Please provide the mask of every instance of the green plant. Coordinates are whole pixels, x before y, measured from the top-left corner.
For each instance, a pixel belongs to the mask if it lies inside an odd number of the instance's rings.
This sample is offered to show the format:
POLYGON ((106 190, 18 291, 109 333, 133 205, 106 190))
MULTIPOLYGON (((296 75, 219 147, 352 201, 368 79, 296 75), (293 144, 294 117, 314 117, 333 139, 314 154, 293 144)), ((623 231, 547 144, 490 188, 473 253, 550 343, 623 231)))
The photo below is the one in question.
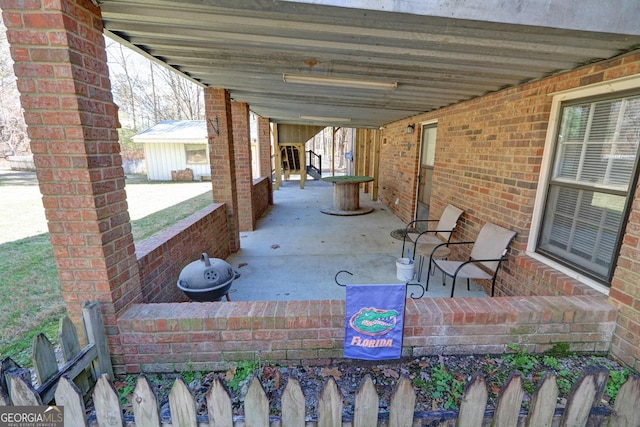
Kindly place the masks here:
POLYGON ((198 380, 202 378, 202 372, 193 370, 193 364, 189 363, 186 370, 181 371, 180 374, 184 381, 187 386, 196 380, 198 380))
POLYGON ((543 355, 542 364, 546 367, 554 370, 558 370, 560 368, 560 364, 557 358, 553 356, 547 355, 543 355))
POLYGON ((245 380, 251 375, 256 372, 259 367, 259 361, 240 361, 228 371, 227 376, 227 386, 235 392, 239 392, 240 384, 245 380))
POLYGON ((426 392, 428 392, 429 388, 429 384, 425 379, 420 376, 416 376, 412 381, 412 385, 416 388, 426 392))
POLYGON ((570 350, 570 345, 566 342, 559 342, 554 344, 551 348, 545 351, 544 354, 552 356, 561 357, 567 357, 573 354, 570 350))
POLYGON ((615 402, 615 399, 621 386, 622 386, 629 376, 630 372, 626 368, 618 371, 614 370, 610 371, 609 375, 609 379, 606 385, 606 391, 607 395, 611 398, 611 403, 615 402))
POLYGON ((130 394, 134 392, 137 381, 137 377, 133 375, 126 375, 123 381, 119 381, 115 386, 119 397, 120 403, 122 406, 126 406, 129 402, 128 398, 130 394))
POLYGON ((454 378, 444 365, 445 364, 441 363, 435 367, 432 372, 430 386, 432 398, 441 401, 444 409, 456 409, 459 401, 463 393, 464 383, 454 378))
POLYGON ((578 376, 578 374, 566 369, 563 369, 559 371, 558 370, 556 379, 559 390, 561 394, 568 395, 570 392, 572 387, 578 376))
POLYGON ((539 363, 538 359, 527 351, 526 347, 521 348, 514 344, 508 344, 507 347, 514 352, 503 356, 503 360, 514 369, 518 370, 525 376, 532 372, 539 363))

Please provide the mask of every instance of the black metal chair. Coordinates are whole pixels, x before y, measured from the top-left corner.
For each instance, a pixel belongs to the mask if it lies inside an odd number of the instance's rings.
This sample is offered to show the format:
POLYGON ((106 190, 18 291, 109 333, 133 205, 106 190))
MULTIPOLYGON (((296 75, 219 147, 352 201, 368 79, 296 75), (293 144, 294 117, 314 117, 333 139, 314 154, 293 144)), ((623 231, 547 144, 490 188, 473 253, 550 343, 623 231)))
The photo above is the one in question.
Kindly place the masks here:
POLYGON ((476 241, 454 242, 444 243, 435 247, 430 258, 429 269, 425 288, 428 292, 429 281, 432 265, 443 272, 443 286, 446 285, 446 277, 452 277, 452 284, 451 297, 453 297, 457 278, 467 278, 467 288, 470 289, 470 279, 491 280, 491 296, 494 296, 495 283, 498 270, 502 262, 506 260, 505 255, 511 242, 515 237, 517 233, 491 223, 486 223, 479 232, 476 241), (461 245, 472 244, 471 254, 467 261, 458 261, 438 259, 433 256, 441 246, 461 245))
POLYGON ((405 234, 407 237, 403 243, 402 256, 404 256, 405 248, 405 244, 408 238, 413 244, 413 252, 410 257, 415 260, 416 254, 420 259, 418 273, 418 282, 421 278, 425 258, 431 257, 435 258, 444 259, 450 254, 450 250, 447 245, 441 245, 444 243, 449 243, 452 235, 463 212, 464 211, 452 205, 448 205, 443 212, 439 220, 418 220, 410 222, 405 229, 405 234), (421 231, 414 227, 420 223, 427 223, 427 230, 421 231), (436 228, 429 229, 429 224, 433 224, 437 222, 436 228), (434 247, 438 247, 438 250, 434 253, 434 247))

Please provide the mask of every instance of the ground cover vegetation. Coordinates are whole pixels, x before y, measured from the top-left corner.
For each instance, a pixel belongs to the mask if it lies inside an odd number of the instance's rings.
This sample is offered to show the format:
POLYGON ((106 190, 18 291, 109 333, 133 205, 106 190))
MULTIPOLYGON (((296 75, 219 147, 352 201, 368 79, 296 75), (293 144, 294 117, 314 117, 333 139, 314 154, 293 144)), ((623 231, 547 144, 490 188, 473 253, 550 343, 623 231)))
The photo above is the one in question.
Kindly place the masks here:
MULTIPOLYGON (((330 377, 334 379, 343 398, 343 416, 349 418, 353 416, 356 392, 366 376, 370 376, 379 395, 381 412, 388 411, 391 397, 400 378, 404 376, 410 379, 416 393, 416 408, 417 413, 438 412, 455 411, 459 409, 465 386, 478 372, 485 378, 489 394, 488 406, 495 409, 501 388, 513 373, 518 373, 522 376, 525 393, 523 409, 527 410, 536 386, 548 371, 556 376, 559 389, 558 407, 563 407, 572 388, 579 376, 589 367, 604 367, 611 372, 600 406, 612 406, 620 387, 632 372, 606 357, 571 354, 566 344, 560 343, 550 351, 542 354, 529 353, 524 346, 509 345, 509 353, 501 355, 466 355, 426 356, 396 361, 376 362, 353 360, 334 360, 330 364, 318 366, 310 365, 285 366, 255 361, 239 362, 226 371, 214 372, 202 372, 187 370, 178 373, 144 374, 154 389, 161 409, 161 416, 168 421, 170 417, 168 396, 177 377, 182 377, 194 397, 199 415, 207 415, 206 395, 214 380, 218 379, 224 382, 230 395, 235 415, 243 415, 243 399, 253 378, 259 379, 270 402, 270 414, 277 416, 281 413, 280 402, 287 380, 293 377, 299 382, 305 396, 306 416, 312 419, 317 415, 316 410, 319 396, 323 386, 330 377)), ((131 403, 138 375, 119 376, 114 383, 125 414, 132 414, 131 403)))
MULTIPOLYGON (((10 357, 23 367, 31 367, 31 348, 33 337, 42 331, 52 343, 56 343, 59 318, 65 314, 65 309, 48 232, 39 235, 0 245, 0 278, 0 293, 2 297, 0 303, 0 358, 10 357)), ((131 222, 134 241, 140 242, 210 204, 212 200, 211 192, 207 192, 168 208, 131 222)))

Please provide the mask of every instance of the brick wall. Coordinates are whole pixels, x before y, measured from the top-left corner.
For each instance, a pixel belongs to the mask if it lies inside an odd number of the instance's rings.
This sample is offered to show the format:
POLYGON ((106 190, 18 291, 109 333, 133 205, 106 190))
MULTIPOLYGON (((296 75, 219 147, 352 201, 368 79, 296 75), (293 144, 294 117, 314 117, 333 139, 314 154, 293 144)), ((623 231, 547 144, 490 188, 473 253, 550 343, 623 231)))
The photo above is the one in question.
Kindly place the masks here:
MULTIPOLYGON (((342 357, 345 319, 345 300, 323 300, 319 301, 298 301, 226 302, 135 305, 117 320, 124 352, 121 358, 114 358, 115 373, 166 372, 185 370, 215 370, 228 368, 232 363, 244 360, 256 360, 285 364, 306 363, 323 364, 342 357)), ((617 310, 600 297, 583 296, 579 297, 507 297, 488 299, 467 298, 407 300, 404 336, 403 357, 436 354, 473 354, 504 353, 508 344, 517 343, 534 352, 544 351, 559 342, 569 343, 572 351, 591 353, 607 353, 615 325, 617 310)))
POLYGON ((417 122, 412 118, 386 125, 382 131, 381 137, 378 190, 378 199, 385 205, 397 216, 406 223, 414 219, 413 214, 417 192, 417 173, 419 161, 420 138, 418 130, 411 134, 406 134, 406 128, 408 124, 417 122))
POLYGON ((619 309, 619 313, 616 333, 612 342, 612 353, 627 365, 634 367, 636 372, 640 372, 640 318, 640 182, 636 192, 617 265, 609 297, 609 302, 619 309))
POLYGON ((273 205, 273 188, 271 179, 268 175, 267 177, 262 177, 254 180, 253 199, 254 218, 258 219, 266 212, 270 205, 273 205))
MULTIPOLYGON (((582 67, 573 71, 504 90, 428 113, 389 124, 382 132, 379 190, 379 199, 404 221, 413 219, 420 133, 405 134, 407 124, 437 119, 438 125, 430 215, 436 219, 449 202, 466 211, 454 240, 473 240, 485 222, 490 221, 519 233, 510 249, 507 262, 498 276, 495 295, 577 295, 598 293, 591 288, 525 255, 531 223, 552 101, 551 93, 628 76, 640 74, 640 50, 616 58, 582 67)), ((630 366, 640 369, 640 349, 637 345, 640 335, 640 263, 640 195, 636 195, 611 288, 609 302, 620 309, 620 318, 612 352, 630 366)), ((469 253, 457 253, 463 257, 469 253)))
MULTIPOLYGON (((212 258, 226 259, 230 254, 225 206, 221 204, 213 204, 178 222, 136 245, 136 256, 138 260, 143 299, 143 303, 166 303, 187 301, 186 296, 176 287, 176 281, 182 268, 191 262, 198 260, 204 251, 212 258)), ((273 202, 271 181, 265 177, 254 180, 253 198, 254 214, 259 219, 273 202)))
POLYGON ((271 136, 269 119, 258 116, 257 129, 257 137, 259 149, 259 166, 260 176, 272 178, 272 163, 271 136))
POLYGON ((218 121, 217 131, 213 130, 211 126, 207 126, 211 172, 213 198, 216 202, 225 204, 227 212, 227 225, 229 233, 229 249, 233 252, 238 251, 240 247, 237 184, 237 177, 235 169, 235 152, 232 129, 232 113, 230 95, 225 89, 215 88, 204 88, 205 110, 207 117, 215 117, 218 121))
POLYGON ((182 269, 189 263, 200 259, 202 253, 205 252, 212 258, 226 259, 230 253, 228 243, 228 232, 226 224, 226 211, 224 205, 218 204, 212 204, 136 245, 136 256, 138 260, 143 299, 143 303, 177 302, 187 301, 186 295, 176 287, 177 279, 182 269))
POLYGON ((256 223, 256 217, 252 214, 254 213, 253 202, 253 184, 249 116, 249 107, 247 103, 235 102, 231 103, 233 134, 233 139, 237 193, 238 207, 238 218, 240 231, 254 231, 256 223))

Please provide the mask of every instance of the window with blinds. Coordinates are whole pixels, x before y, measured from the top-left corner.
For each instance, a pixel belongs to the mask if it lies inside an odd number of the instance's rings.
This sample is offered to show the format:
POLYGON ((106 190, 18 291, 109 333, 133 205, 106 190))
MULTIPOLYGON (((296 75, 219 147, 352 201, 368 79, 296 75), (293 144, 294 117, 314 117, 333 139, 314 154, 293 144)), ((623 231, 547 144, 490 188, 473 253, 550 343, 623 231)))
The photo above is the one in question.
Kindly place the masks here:
POLYGON ((610 283, 627 215, 627 206, 630 202, 637 177, 638 161, 638 146, 640 139, 640 95, 636 95, 568 104, 562 107, 553 164, 537 251, 577 270, 606 285, 610 283))

